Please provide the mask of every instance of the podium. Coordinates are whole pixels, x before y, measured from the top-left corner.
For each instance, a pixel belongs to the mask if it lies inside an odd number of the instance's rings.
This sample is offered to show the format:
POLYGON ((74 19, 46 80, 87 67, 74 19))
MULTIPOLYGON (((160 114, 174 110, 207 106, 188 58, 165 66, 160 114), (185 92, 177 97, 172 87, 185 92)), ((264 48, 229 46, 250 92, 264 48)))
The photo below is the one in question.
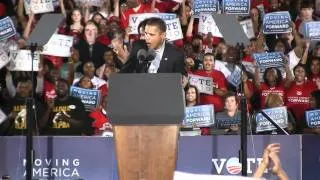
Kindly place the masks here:
POLYGON ((179 129, 179 125, 184 117, 185 102, 184 97, 180 74, 116 74, 111 76, 109 81, 110 85, 107 109, 110 118, 114 128, 114 133, 118 166, 118 175, 120 180, 172 180, 176 166, 179 129))

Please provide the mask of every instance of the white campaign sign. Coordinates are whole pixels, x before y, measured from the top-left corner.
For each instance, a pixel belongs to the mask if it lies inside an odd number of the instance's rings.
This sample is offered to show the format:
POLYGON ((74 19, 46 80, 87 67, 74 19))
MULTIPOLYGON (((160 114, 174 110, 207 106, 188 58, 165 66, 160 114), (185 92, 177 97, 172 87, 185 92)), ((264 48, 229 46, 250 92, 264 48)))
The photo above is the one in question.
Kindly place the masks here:
POLYGON ((255 34, 253 28, 253 23, 251 19, 246 19, 248 20, 240 21, 240 23, 245 33, 249 39, 251 39, 255 37, 255 34))
POLYGON ((0 124, 5 120, 6 120, 7 117, 4 112, 0 109, 0 124))
POLYGON ((58 34, 53 34, 52 36, 46 45, 45 44, 43 49, 42 54, 47 55, 49 55, 61 57, 70 57, 71 55, 70 48, 72 47, 73 43, 73 37, 71 36, 62 35, 58 34))
POLYGON ((177 17, 176 14, 164 13, 145 13, 141 14, 133 14, 129 16, 129 26, 131 26, 131 30, 130 34, 139 34, 138 29, 139 24, 144 20, 148 18, 157 17, 163 19, 165 21, 169 20, 174 19, 177 17))
POLYGON ((49 12, 53 12, 54 10, 54 6, 52 0, 25 0, 24 2, 26 14, 30 14, 30 10, 32 10, 34 14, 37 14, 49 12))
MULTIPOLYGON (((30 50, 18 50, 14 51, 10 51, 10 58, 9 56, 10 62, 8 68, 11 71, 31 71, 32 69, 32 61, 31 54, 30 50)), ((38 51, 37 50, 34 54, 33 65, 33 69, 34 71, 38 71, 39 70, 40 56, 40 52, 38 51)))
POLYGON ((168 41, 172 41, 176 40, 183 39, 183 35, 179 19, 177 17, 176 19, 168 20, 165 21, 165 22, 167 26, 166 34, 166 38, 168 41))
POLYGON ((223 36, 219 30, 219 29, 214 20, 211 14, 200 13, 199 18, 199 27, 198 29, 199 33, 208 34, 210 31, 212 35, 216 37, 223 37, 223 36))
POLYGON ((92 6, 96 6, 99 7, 103 4, 102 3, 101 4, 102 0, 75 0, 74 2, 78 4, 83 4, 88 3, 92 6))
POLYGON ((9 58, 7 54, 4 50, 5 49, 0 49, 0 69, 4 66, 9 62, 9 58))
POLYGON ((214 83, 212 78, 210 77, 206 77, 190 74, 189 75, 189 83, 197 87, 200 93, 203 93, 212 95, 213 93, 213 89, 214 83))

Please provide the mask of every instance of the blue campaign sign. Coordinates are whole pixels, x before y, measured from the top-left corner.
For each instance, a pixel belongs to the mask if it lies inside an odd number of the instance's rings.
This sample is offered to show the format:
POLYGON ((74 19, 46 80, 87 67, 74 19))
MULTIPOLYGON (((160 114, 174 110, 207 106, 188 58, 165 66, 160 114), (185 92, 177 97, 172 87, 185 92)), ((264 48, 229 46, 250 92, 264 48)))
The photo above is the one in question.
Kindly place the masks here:
POLYGON ((254 59, 256 60, 260 68, 261 69, 265 69, 271 67, 284 67, 284 63, 283 54, 279 52, 272 52, 270 53, 257 53, 253 54, 254 59))
POLYGON ((173 13, 157 13, 157 14, 159 17, 160 18, 165 21, 167 20, 171 20, 177 18, 177 15, 173 13))
POLYGON ((234 87, 238 88, 241 82, 241 75, 242 71, 241 70, 237 65, 231 74, 227 79, 229 83, 233 85, 234 87))
POLYGON ((214 123, 214 109, 213 105, 202 105, 200 106, 186 107, 186 116, 182 123, 183 126, 186 127, 208 127, 213 125, 214 123))
POLYGON ((283 33, 287 33, 292 31, 291 22, 291 17, 288 11, 280 11, 282 12, 277 12, 269 13, 265 14, 263 21, 263 33, 266 34, 272 34, 283 33))
POLYGON ((16 30, 12 21, 10 17, 6 17, 0 20, 0 41, 3 40, 4 40, 13 36, 16 34, 16 30))
POLYGON ((100 102, 100 91, 98 90, 86 89, 78 87, 72 86, 71 86, 70 90, 70 94, 71 96, 80 98, 85 107, 86 110, 91 110, 89 109, 94 108, 98 106, 100 102))
POLYGON ((201 12, 217 12, 219 7, 219 2, 216 0, 196 0, 195 2, 194 0, 193 10, 195 14, 199 14, 201 12))
POLYGON ((305 23, 305 37, 306 37, 312 40, 319 41, 320 39, 320 22, 316 21, 312 22, 309 22, 305 23))
POLYGON ((310 128, 319 128, 320 126, 320 110, 312 110, 310 111, 306 111, 306 118, 307 126, 310 128))
MULTIPOLYGON (((285 107, 276 107, 278 108, 273 108, 265 109, 261 110, 263 111, 276 123, 282 128, 286 128, 288 125, 288 121, 287 108, 285 107)), ((259 132, 267 131, 276 130, 276 127, 271 124, 261 113, 258 113, 256 116, 256 131, 259 132)))
POLYGON ((236 125, 240 125, 241 123, 241 113, 237 113, 234 117, 222 116, 219 115, 219 113, 217 113, 216 118, 217 128, 222 129, 229 129, 230 127, 231 126, 236 125))
POLYGON ((227 14, 249 14, 250 8, 250 0, 223 0, 222 3, 222 12, 226 13, 227 14))

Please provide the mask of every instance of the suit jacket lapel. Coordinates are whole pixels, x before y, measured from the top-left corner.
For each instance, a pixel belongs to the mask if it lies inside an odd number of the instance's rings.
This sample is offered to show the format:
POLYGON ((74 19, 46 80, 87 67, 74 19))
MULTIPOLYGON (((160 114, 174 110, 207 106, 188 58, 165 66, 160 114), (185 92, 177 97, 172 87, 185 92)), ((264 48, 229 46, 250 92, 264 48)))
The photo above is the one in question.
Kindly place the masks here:
POLYGON ((166 42, 165 45, 165 46, 162 56, 160 63, 160 65, 157 72, 164 72, 165 70, 168 59, 168 47, 166 42))

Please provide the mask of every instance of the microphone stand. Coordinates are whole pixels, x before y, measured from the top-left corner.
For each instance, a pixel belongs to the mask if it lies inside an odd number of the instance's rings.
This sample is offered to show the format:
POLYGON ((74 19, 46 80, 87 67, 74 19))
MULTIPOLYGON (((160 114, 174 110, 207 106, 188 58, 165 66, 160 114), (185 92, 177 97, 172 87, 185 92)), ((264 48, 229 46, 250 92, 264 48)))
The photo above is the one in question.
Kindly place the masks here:
POLYGON ((34 90, 34 84, 35 86, 34 79, 34 69, 33 65, 34 59, 34 54, 37 48, 37 43, 31 43, 30 47, 31 55, 31 74, 32 88, 32 92, 31 97, 26 98, 26 105, 27 115, 26 119, 27 123, 27 127, 26 146, 26 180, 32 180, 33 172, 34 155, 33 142, 33 129, 34 117, 35 109, 34 90))
MULTIPOLYGON (((244 89, 244 85, 242 81, 243 72, 242 63, 241 65, 241 79, 240 83, 241 105, 241 145, 239 153, 239 159, 242 165, 242 169, 241 172, 242 176, 247 176, 247 118, 248 120, 247 113, 247 100, 245 96, 244 89)), ((239 47, 239 52, 240 62, 242 62, 243 58, 243 53, 244 47, 243 42, 241 45, 237 44, 238 49, 239 47)))

